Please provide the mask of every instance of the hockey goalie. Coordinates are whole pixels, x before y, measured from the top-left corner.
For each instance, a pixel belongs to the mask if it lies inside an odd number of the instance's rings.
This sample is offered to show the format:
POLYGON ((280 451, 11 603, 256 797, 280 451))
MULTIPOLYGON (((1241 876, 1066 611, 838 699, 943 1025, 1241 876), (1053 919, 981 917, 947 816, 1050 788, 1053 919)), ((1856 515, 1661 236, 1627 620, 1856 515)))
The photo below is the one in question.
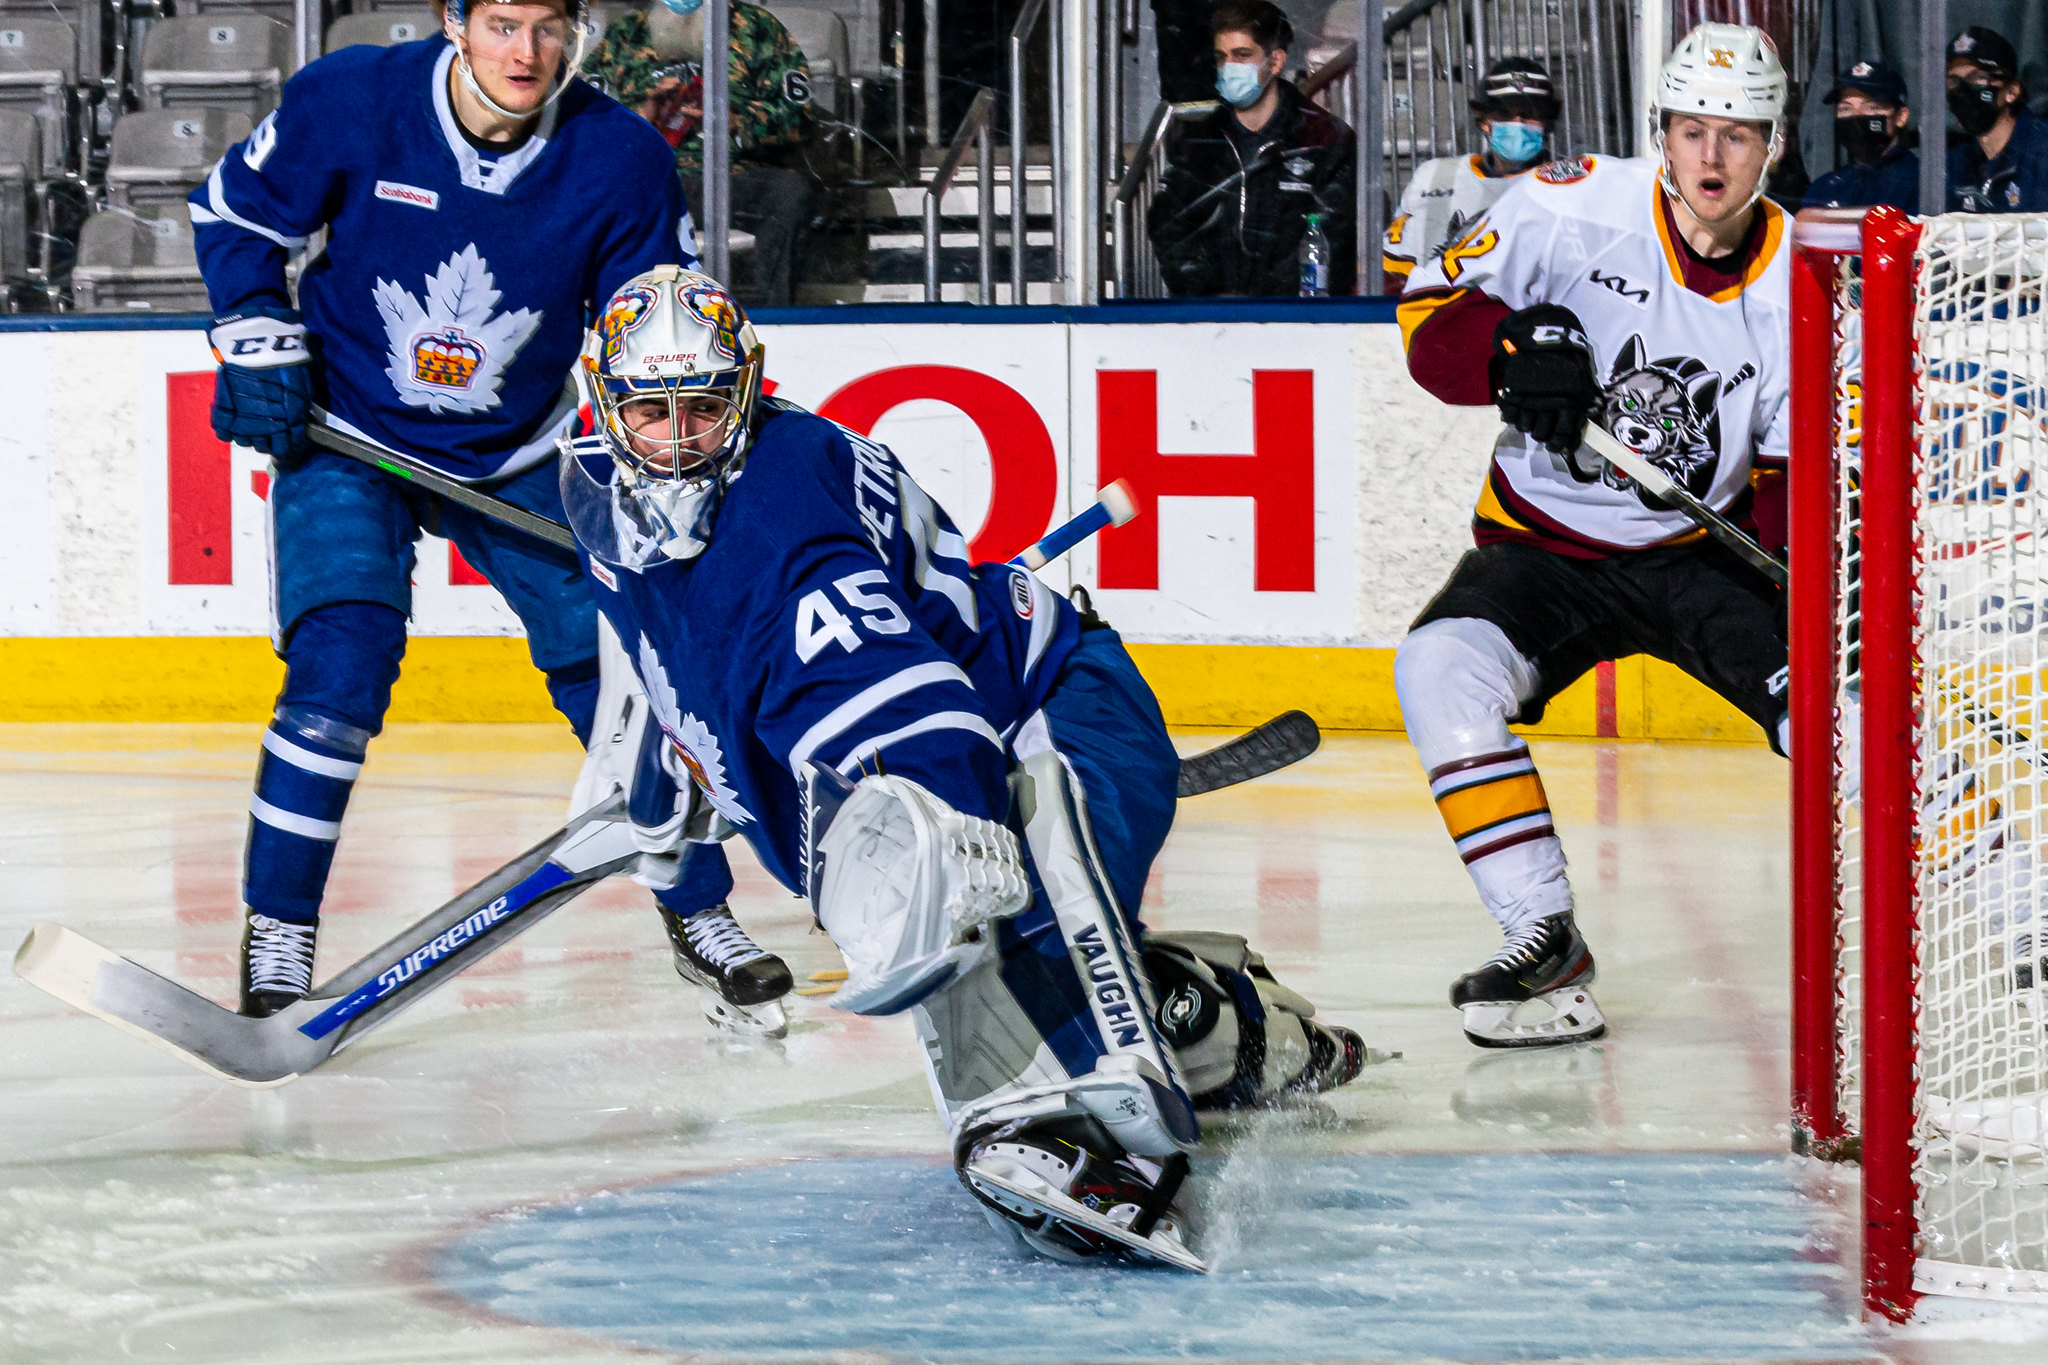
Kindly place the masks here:
POLYGON ((1411 375, 1446 403, 1497 406, 1505 422, 1473 519, 1474 542, 1397 650, 1396 683, 1405 723, 1456 849, 1506 938, 1500 952, 1451 988, 1469 1040, 1483 1047, 1558 1045, 1601 1035, 1607 1025, 1590 991, 1595 961, 1576 925, 1565 857, 1530 750, 1507 727, 1539 720, 1548 701, 1599 662, 1642 653, 1676 664, 1756 721, 1779 753, 1786 752, 1786 652, 1777 587, 1580 440, 1594 422, 1713 510, 1783 545, 1783 471, 1788 439, 1789 247, 1787 215, 1763 198, 1766 176, 1784 146, 1785 74, 1767 37, 1757 28, 1707 23, 1689 33, 1664 66, 1655 102, 1657 156, 1635 160, 1585 156, 1553 163, 1520 180, 1461 239, 1415 272, 1399 307, 1411 375))
MULTIPOLYGON (((1179 765, 1157 705, 1116 634, 1016 566, 970 563, 965 539, 885 447, 761 391, 763 349, 738 304, 711 278, 666 267, 630 280, 601 313, 582 360, 593 429, 563 448, 562 493, 601 612, 612 622, 693 793, 788 887, 804 895, 846 959, 849 978, 833 1003, 856 1014, 912 1013, 961 1178, 997 1226, 1033 1251, 1068 1260, 1122 1254, 1200 1269, 1184 1180, 1199 1111, 1336 1087, 1356 1077, 1366 1057, 1357 1034, 1315 1021, 1310 1003, 1279 985, 1241 938, 1218 933, 1146 934, 1134 911, 1173 818, 1179 765)), ((687 839, 674 884, 692 886, 687 839)), ((634 818, 672 823, 672 802, 634 818)))

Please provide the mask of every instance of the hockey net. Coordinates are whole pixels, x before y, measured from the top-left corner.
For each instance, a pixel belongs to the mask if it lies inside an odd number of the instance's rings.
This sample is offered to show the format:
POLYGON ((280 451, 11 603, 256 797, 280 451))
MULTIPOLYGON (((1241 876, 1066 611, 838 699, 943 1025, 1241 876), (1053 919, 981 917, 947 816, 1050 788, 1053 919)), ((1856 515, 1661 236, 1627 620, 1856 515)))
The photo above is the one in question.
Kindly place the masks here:
POLYGON ((1875 1310, 1903 1317, 1921 1292, 2048 1302, 2048 972, 2041 932, 2048 868, 2037 873, 2048 765, 2040 697, 2048 654, 2048 515, 2038 485, 2048 470, 2048 216, 1954 216, 1915 222, 1884 209, 1863 218, 1837 211, 1800 216, 1794 271, 1791 648, 1794 766, 1794 1113, 1799 1142, 1814 1154, 1864 1163, 1866 1299, 1875 1310))

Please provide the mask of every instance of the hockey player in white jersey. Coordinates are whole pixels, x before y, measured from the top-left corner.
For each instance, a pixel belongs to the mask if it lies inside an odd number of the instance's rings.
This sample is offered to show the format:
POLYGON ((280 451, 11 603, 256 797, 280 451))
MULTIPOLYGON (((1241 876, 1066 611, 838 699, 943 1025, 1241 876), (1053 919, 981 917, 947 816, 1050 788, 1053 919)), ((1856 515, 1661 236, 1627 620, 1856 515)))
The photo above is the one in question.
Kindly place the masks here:
POLYGON ((1383 236, 1384 293, 1399 294, 1418 264, 1438 255, 1499 200, 1513 182, 1544 160, 1552 126, 1561 110, 1548 74, 1539 62, 1527 57, 1505 57, 1494 62, 1484 75, 1480 93, 1470 101, 1485 150, 1472 155, 1434 158, 1417 167, 1383 236))
POLYGON ((1505 422, 1473 521, 1475 543, 1398 649, 1395 678, 1405 722, 1452 840, 1507 939, 1500 953, 1452 987, 1469 1039, 1482 1046, 1545 1046, 1600 1035, 1606 1024, 1590 992, 1594 961, 1574 922, 1572 889, 1542 783, 1511 722, 1535 722, 1550 699, 1599 662, 1642 652, 1674 663, 1740 708, 1785 752, 1786 658, 1777 589, 1734 555, 1580 442, 1587 422, 1596 422, 1713 508, 1780 545, 1788 420, 1788 219, 1762 196, 1765 176, 1782 148, 1786 77, 1766 36, 1756 28, 1708 23, 1690 32, 1665 65, 1657 92, 1658 156, 1635 160, 1585 156, 1549 165, 1522 180, 1438 259, 1418 269, 1399 308, 1411 373, 1445 402, 1498 405, 1505 422))
POLYGON ((970 563, 965 539, 884 446, 760 391, 764 351, 736 301, 706 276, 665 267, 630 280, 603 312, 584 352, 594 431, 564 446, 561 490, 600 609, 614 625, 699 800, 748 842, 768 872, 809 902, 848 964, 836 1006, 862 1015, 912 1011, 962 1180, 999 1228, 1047 1255, 1075 1260, 1123 1252, 1190 1267, 1184 1156, 1200 1137, 1194 1112, 1345 1084, 1364 1063, 1357 1034, 1314 1021, 1312 1005, 1276 983, 1240 937, 1217 933, 1146 934, 1135 913, 1148 872, 1173 820, 1179 764, 1156 703, 1114 631, 1083 615, 1020 566, 970 563))

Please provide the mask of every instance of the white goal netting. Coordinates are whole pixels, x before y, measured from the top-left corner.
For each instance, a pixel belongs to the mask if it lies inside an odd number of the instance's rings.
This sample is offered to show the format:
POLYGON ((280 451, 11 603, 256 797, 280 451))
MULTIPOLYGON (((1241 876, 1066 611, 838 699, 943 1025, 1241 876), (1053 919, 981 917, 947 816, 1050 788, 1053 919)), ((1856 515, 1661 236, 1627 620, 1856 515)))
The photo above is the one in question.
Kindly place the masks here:
POLYGON ((1926 223, 1919 248, 1915 344, 1920 382, 1916 417, 1917 887, 1919 1058, 1915 1121, 1919 1246, 1916 1281, 1937 1292, 2048 1294, 2048 993, 2044 993, 2040 901, 2048 883, 2038 870, 2048 746, 2039 704, 2048 538, 2039 486, 2048 464, 2048 219, 1957 215, 1926 223))

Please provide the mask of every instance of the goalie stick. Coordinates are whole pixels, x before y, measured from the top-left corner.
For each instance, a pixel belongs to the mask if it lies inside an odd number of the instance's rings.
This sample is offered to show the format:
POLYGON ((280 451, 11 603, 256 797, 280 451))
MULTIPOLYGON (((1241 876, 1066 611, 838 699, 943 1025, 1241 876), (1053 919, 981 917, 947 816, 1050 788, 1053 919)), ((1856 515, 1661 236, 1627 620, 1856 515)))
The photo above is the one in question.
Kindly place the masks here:
POLYGON ((1640 484, 1648 493, 1671 504, 1783 589, 1789 582, 1787 567, 1746 534, 1634 450, 1625 445, 1597 424, 1588 422, 1581 442, 1640 484))
POLYGON ((203 1070, 252 1088, 277 1086, 294 1079, 537 923, 592 885, 638 860, 622 799, 588 811, 277 1014, 263 1019, 241 1016, 55 922, 35 925, 14 956, 15 974, 73 1006, 166 1049, 203 1070))

